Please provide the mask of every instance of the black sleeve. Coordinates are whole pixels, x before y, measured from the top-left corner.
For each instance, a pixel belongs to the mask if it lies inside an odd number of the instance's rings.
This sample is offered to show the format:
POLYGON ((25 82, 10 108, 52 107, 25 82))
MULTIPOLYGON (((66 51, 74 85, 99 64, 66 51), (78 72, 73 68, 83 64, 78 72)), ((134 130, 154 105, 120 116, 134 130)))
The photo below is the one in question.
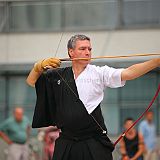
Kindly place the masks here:
POLYGON ((35 128, 46 127, 52 125, 56 125, 56 104, 53 91, 53 84, 49 82, 47 73, 43 73, 39 78, 36 83, 35 85, 37 98, 36 100, 36 104, 35 108, 34 113, 32 124, 32 127, 35 128))

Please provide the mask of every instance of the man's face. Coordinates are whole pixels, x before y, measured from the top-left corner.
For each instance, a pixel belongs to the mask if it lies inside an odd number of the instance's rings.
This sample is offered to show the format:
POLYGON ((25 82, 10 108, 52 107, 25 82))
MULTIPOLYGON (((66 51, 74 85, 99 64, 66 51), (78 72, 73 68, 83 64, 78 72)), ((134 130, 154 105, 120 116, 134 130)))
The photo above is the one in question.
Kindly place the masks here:
POLYGON ((152 112, 148 112, 146 115, 146 118, 148 122, 152 122, 153 120, 153 113, 152 112))
POLYGON ((17 122, 21 122, 23 118, 23 109, 21 108, 16 108, 14 112, 14 117, 17 122))
MULTIPOLYGON (((77 39, 76 44, 74 49, 70 49, 69 52, 69 53, 71 57, 71 59, 78 58, 89 58, 90 60, 91 56, 91 50, 92 50, 90 41, 86 40, 78 40, 77 39)), ((91 61, 89 60, 79 60, 76 62, 83 63, 88 63, 91 61)))

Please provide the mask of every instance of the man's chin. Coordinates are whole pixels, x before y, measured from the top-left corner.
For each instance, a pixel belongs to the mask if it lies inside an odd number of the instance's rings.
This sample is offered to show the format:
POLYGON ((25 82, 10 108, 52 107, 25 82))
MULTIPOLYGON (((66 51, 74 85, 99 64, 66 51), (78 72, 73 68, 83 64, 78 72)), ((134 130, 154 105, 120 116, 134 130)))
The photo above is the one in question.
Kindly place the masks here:
POLYGON ((80 63, 85 64, 86 64, 86 65, 90 63, 90 60, 81 60, 80 63))

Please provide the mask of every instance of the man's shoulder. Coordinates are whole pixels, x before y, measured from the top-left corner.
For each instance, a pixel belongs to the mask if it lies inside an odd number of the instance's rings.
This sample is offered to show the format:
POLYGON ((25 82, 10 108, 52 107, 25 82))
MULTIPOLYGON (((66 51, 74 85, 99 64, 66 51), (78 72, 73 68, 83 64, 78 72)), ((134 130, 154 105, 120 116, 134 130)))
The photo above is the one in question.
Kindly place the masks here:
POLYGON ((7 118, 6 121, 7 123, 11 123, 15 121, 13 116, 11 116, 7 118))
POLYGON ((58 79, 66 76, 71 75, 72 71, 72 68, 70 67, 62 67, 64 68, 49 69, 43 73, 42 78, 42 79, 47 80, 47 81, 52 83, 56 82, 57 84, 57 80, 60 80, 58 79))
POLYGON ((23 121, 28 124, 30 124, 29 118, 28 117, 24 115, 23 117, 23 121))
POLYGON ((71 70, 71 67, 62 67, 62 68, 48 69, 46 72, 47 75, 58 74, 56 73, 62 74, 67 71, 71 70))
POLYGON ((89 69, 98 69, 102 67, 97 65, 92 64, 88 64, 87 67, 89 69))
POLYGON ((90 72, 96 73, 100 74, 106 72, 108 72, 110 69, 110 67, 106 65, 102 66, 95 65, 89 64, 88 63, 87 70, 90 72))
POLYGON ((28 121, 29 121, 29 119, 25 114, 23 117, 23 120, 28 121))
POLYGON ((147 125, 147 121, 145 120, 144 120, 138 125, 141 127, 146 126, 147 125))
POLYGON ((12 125, 14 122, 14 118, 12 116, 4 120, 4 121, 0 124, 5 126, 8 125, 12 125))

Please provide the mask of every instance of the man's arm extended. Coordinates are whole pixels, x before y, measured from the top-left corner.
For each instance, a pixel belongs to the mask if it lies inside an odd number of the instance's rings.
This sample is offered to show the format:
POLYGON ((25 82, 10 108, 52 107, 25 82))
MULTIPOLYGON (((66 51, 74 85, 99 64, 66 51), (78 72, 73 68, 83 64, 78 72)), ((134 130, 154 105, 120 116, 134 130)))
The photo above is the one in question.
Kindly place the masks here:
POLYGON ((160 66, 160 58, 155 58, 157 59, 153 59, 142 63, 136 64, 133 65, 123 70, 121 76, 122 81, 135 79, 147 73, 153 69, 160 66))

